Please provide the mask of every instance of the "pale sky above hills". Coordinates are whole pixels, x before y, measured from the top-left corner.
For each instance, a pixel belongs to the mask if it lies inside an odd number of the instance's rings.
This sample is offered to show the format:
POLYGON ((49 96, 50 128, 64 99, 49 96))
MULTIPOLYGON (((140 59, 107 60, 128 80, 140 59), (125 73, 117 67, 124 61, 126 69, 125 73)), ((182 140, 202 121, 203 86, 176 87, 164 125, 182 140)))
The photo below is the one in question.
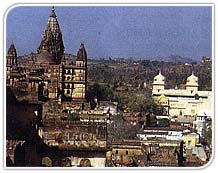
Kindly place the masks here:
MULTIPOLYGON (((136 58, 166 56, 174 54, 191 58, 198 61, 203 55, 211 56, 212 52, 212 7, 205 7, 201 6, 195 7, 184 7, 180 6, 174 7, 151 7, 147 6, 131 7, 73 7, 65 7, 57 6, 55 9, 63 36, 66 53, 76 54, 82 40, 85 44, 89 57, 132 57, 136 58)), ((33 7, 16 7, 9 12, 7 18, 6 38, 7 48, 8 48, 13 38, 19 56, 20 55, 28 54, 36 51, 40 43, 51 9, 51 7, 42 7, 37 6, 33 7)))

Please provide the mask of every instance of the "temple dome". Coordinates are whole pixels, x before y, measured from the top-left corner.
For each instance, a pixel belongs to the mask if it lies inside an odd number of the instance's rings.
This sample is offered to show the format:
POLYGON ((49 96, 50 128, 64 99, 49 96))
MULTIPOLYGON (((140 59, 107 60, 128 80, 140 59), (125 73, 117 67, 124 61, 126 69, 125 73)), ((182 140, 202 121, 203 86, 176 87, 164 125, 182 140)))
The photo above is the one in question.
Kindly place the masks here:
POLYGON ((192 73, 187 79, 186 85, 189 86, 198 86, 198 77, 195 76, 193 72, 192 73))
POLYGON ((154 77, 154 81, 153 84, 165 84, 165 78, 161 73, 160 71, 158 75, 154 77))

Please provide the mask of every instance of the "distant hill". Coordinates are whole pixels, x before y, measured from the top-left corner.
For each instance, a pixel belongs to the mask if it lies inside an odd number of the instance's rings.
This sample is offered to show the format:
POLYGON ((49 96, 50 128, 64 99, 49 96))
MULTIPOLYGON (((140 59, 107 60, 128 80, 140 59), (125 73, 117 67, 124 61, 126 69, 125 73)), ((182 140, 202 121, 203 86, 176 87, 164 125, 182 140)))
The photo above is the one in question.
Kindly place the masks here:
MULTIPOLYGON (((164 57, 160 56, 152 58, 127 58, 129 57, 124 58, 106 57, 97 57, 93 58, 89 57, 90 60, 90 58, 94 60, 100 60, 104 59, 105 60, 109 60, 114 59, 114 60, 118 59, 122 59, 127 60, 127 59, 136 60, 140 60, 138 59, 144 60, 142 59, 153 61, 160 61, 176 63, 188 63, 190 64, 196 62, 196 61, 188 57, 183 57, 179 55, 171 55, 164 57)), ((25 60, 30 59, 35 60, 37 56, 37 54, 35 53, 30 53, 32 54, 20 56, 18 57, 18 61, 22 62, 23 61, 27 61, 25 60)), ((65 53, 65 59, 68 65, 76 60, 76 55, 72 55, 72 54, 65 53)))
POLYGON ((180 63, 192 63, 196 62, 196 61, 192 59, 187 57, 183 57, 178 55, 169 55, 171 56, 161 57, 156 57, 151 60, 154 60, 167 62, 180 63))
POLYGON ((196 62, 196 60, 194 60, 191 58, 187 57, 183 57, 179 55, 168 55, 170 56, 162 57, 163 56, 152 57, 136 58, 130 57, 132 58, 128 57, 124 58, 125 57, 120 58, 112 57, 93 57, 90 59, 97 60, 112 60, 110 59, 116 60, 121 59, 128 60, 126 59, 131 60, 142 60, 159 61, 169 62, 176 63, 191 63, 189 64, 196 62))

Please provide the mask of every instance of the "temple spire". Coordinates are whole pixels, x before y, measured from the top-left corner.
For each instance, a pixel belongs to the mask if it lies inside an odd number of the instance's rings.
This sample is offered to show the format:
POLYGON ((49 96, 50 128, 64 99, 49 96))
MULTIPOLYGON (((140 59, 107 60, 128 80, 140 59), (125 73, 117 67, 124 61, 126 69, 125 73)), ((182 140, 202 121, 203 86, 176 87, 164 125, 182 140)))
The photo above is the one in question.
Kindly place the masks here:
POLYGON ((7 66, 12 66, 10 65, 14 66, 12 65, 17 65, 17 53, 13 40, 12 40, 11 44, 8 50, 7 59, 7 66))
POLYGON ((11 55, 17 56, 17 54, 15 46, 13 41, 12 39, 11 44, 8 50, 8 54, 11 55))
POLYGON ((85 49, 84 42, 81 42, 80 47, 77 54, 77 59, 80 60, 87 60, 87 54, 85 49))
POLYGON ((53 5, 52 7, 52 11, 51 9, 50 17, 52 17, 56 18, 55 9, 53 5))
POLYGON ((161 69, 159 69, 159 73, 161 76, 161 69))
POLYGON ((60 64, 64 53, 64 46, 63 42, 62 35, 60 28, 55 11, 54 6, 53 6, 51 10, 51 12, 49 16, 48 22, 45 29, 40 45, 38 49, 38 53, 45 51, 49 52, 53 58, 56 64, 60 64))
POLYGON ((48 20, 47 27, 50 27, 52 32, 55 34, 59 32, 61 32, 60 29, 59 25, 55 11, 54 7, 52 7, 50 15, 48 20))

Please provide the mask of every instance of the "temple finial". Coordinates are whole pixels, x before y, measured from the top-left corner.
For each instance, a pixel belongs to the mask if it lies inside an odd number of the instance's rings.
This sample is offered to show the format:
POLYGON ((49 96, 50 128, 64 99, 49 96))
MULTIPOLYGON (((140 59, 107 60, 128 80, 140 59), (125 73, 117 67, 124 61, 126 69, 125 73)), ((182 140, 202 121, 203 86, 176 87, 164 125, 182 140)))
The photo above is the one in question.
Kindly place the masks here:
POLYGON ((84 47, 84 41, 81 41, 80 45, 80 49, 83 49, 84 47))
POLYGON ((55 9, 53 5, 52 7, 50 17, 52 17, 56 18, 55 9))
POLYGON ((161 69, 159 69, 159 74, 161 74, 161 69))

